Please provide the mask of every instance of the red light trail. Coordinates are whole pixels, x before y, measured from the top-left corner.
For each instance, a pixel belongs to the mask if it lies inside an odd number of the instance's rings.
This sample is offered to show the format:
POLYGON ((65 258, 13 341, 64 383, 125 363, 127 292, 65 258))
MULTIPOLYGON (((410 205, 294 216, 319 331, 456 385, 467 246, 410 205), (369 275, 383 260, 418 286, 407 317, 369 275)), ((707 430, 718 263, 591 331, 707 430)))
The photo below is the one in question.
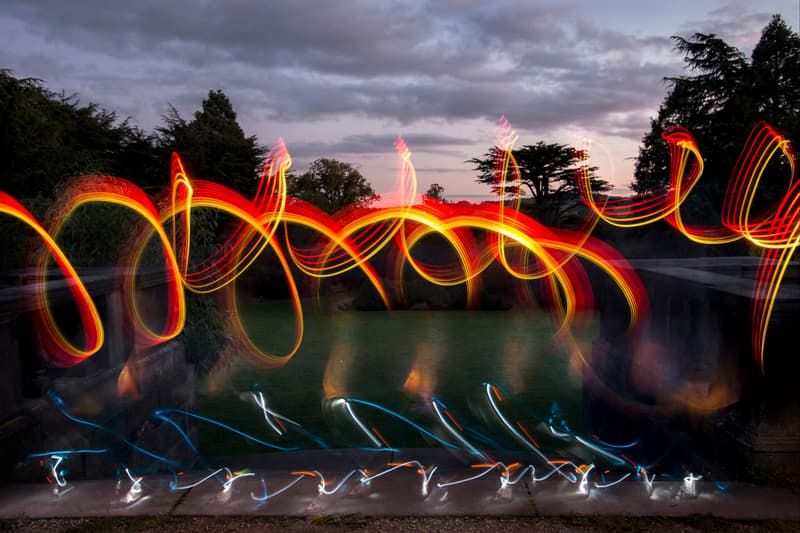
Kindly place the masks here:
MULTIPOLYGON (((91 297, 57 241, 61 228, 80 205, 98 203, 127 207, 142 218, 120 257, 120 266, 135 272, 148 242, 155 236, 162 250, 167 281, 166 317, 159 329, 146 324, 135 302, 135 276, 126 277, 125 295, 137 347, 154 346, 180 334, 186 319, 185 289, 199 293, 218 293, 227 306, 228 328, 242 350, 269 366, 281 366, 297 352, 303 337, 303 312, 292 266, 316 280, 360 269, 377 291, 387 308, 391 308, 387 290, 370 260, 383 250, 394 254, 390 277, 399 284, 406 264, 428 282, 446 286, 464 284, 469 308, 476 306, 481 273, 496 262, 515 280, 542 282, 542 297, 560 324, 558 337, 570 353, 585 361, 569 330, 576 316, 594 309, 592 288, 581 261, 590 262, 612 279, 627 303, 632 328, 648 309, 647 297, 637 274, 617 251, 589 235, 599 219, 621 227, 641 226, 663 219, 696 243, 717 244, 745 238, 763 251, 752 304, 754 355, 763 372, 767 324, 784 274, 800 238, 800 185, 793 181, 779 205, 767 213, 750 213, 765 167, 779 151, 789 160, 794 177, 794 154, 787 140, 766 124, 758 124, 743 149, 727 191, 721 223, 716 227, 690 226, 682 220, 680 207, 701 177, 704 164, 697 144, 687 130, 675 127, 664 134, 670 150, 670 184, 660 193, 613 200, 593 196, 588 171, 577 177, 583 199, 594 214, 579 232, 547 228, 520 211, 519 193, 507 204, 504 193, 498 203, 453 206, 417 194, 416 177, 409 150, 401 139, 396 143, 400 164, 395 192, 349 206, 331 217, 301 200, 287 197, 285 174, 292 162, 282 140, 269 154, 254 199, 249 199, 220 184, 189 177, 177 154, 173 155, 170 188, 152 200, 132 182, 107 176, 84 176, 71 181, 49 215, 46 228, 10 195, 0 192, 0 211, 24 222, 42 239, 34 260, 45 281, 48 261, 52 256, 66 280, 79 311, 84 334, 82 346, 76 346, 64 336, 54 319, 43 282, 32 287, 38 304, 34 317, 40 351, 52 364, 74 366, 97 352, 104 343, 103 325, 91 297), (268 354, 251 343, 239 318, 233 283, 267 247, 274 251, 286 275, 296 322, 295 340, 286 354, 268 354), (237 221, 234 228, 212 255, 192 263, 190 240, 193 208, 213 209, 237 221), (458 258, 450 264, 427 264, 412 255, 416 244, 433 233, 443 237, 458 258), (311 243, 292 243, 289 225, 307 227, 318 237, 311 243)), ((497 133, 496 187, 502 192, 513 189, 520 173, 511 151, 517 135, 503 119, 497 133)))

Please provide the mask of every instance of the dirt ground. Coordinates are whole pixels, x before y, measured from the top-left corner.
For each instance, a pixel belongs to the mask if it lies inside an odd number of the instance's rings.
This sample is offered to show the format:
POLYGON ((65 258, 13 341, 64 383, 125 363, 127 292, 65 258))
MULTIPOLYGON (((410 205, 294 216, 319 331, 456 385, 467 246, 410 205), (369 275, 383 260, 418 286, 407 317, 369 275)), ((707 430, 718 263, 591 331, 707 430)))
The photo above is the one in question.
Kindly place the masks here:
POLYGON ((25 520, 0 520, 0 531, 69 533, 88 532, 166 531, 173 532, 220 532, 263 531, 316 532, 332 533, 350 531, 385 533, 398 532, 508 532, 525 531, 548 532, 656 531, 663 532, 800 532, 800 522, 786 521, 733 521, 704 516, 696 516, 684 518, 589 516, 539 517, 402 517, 380 518, 357 515, 328 515, 305 518, 279 517, 191 517, 160 516, 128 518, 102 518, 25 520))

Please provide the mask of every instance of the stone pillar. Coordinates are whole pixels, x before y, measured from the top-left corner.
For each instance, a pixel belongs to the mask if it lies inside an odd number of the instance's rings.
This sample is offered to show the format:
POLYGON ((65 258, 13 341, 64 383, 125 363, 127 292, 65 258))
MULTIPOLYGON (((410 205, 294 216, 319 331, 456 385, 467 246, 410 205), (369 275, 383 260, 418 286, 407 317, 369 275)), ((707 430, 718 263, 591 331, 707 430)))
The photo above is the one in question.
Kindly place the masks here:
POLYGON ((126 351, 124 331, 125 310, 121 292, 115 291, 105 296, 105 304, 106 316, 104 317, 105 339, 105 348, 108 353, 107 361, 108 363, 108 368, 116 368, 124 364, 127 356, 126 351))
POLYGON ((0 422, 14 416, 22 407, 23 402, 21 369, 19 348, 17 340, 17 329, 15 320, 5 320, 0 323, 0 422))

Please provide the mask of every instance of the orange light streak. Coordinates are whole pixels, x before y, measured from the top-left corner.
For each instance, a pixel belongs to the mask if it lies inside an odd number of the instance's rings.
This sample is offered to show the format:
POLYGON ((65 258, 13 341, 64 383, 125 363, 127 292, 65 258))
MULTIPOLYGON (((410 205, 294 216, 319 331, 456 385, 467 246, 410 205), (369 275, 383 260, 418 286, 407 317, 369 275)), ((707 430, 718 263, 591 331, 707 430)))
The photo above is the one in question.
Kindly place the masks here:
POLYGON ((536 448, 540 448, 540 446, 538 442, 534 439, 528 431, 522 424, 521 422, 517 422, 516 425, 531 442, 536 448))
POLYGON ((371 427, 372 432, 376 435, 386 448, 391 448, 391 447, 379 431, 374 427, 375 426, 371 427))

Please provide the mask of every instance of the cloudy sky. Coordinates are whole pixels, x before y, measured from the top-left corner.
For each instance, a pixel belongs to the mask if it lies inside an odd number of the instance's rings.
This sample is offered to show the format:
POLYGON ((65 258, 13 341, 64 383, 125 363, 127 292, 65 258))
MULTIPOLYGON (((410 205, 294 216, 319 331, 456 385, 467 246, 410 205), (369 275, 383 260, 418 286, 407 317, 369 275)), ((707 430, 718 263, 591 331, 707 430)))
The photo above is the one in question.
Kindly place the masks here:
POLYGON ((780 13, 793 29, 799 28, 799 0, 744 2, 701 0, 509 1, 279 1, 140 0, 26 1, 4 0, 0 6, 0 68, 11 69, 15 76, 40 78, 53 90, 79 94, 84 102, 93 101, 151 131, 171 104, 189 119, 210 89, 223 89, 232 100, 244 130, 268 146, 283 136, 298 170, 303 171, 314 158, 332 157, 355 164, 380 192, 391 189, 397 162, 392 142, 402 134, 412 152, 421 190, 438 181, 449 199, 474 198, 487 193, 464 160, 483 154, 494 141, 494 124, 504 114, 520 135, 520 145, 539 141, 573 143, 586 135, 607 147, 612 157, 597 160, 605 177, 611 178, 620 189, 627 186, 638 144, 666 91, 662 77, 682 73, 682 57, 673 51, 670 35, 689 36, 695 32, 715 33, 749 53, 773 13, 780 13))

